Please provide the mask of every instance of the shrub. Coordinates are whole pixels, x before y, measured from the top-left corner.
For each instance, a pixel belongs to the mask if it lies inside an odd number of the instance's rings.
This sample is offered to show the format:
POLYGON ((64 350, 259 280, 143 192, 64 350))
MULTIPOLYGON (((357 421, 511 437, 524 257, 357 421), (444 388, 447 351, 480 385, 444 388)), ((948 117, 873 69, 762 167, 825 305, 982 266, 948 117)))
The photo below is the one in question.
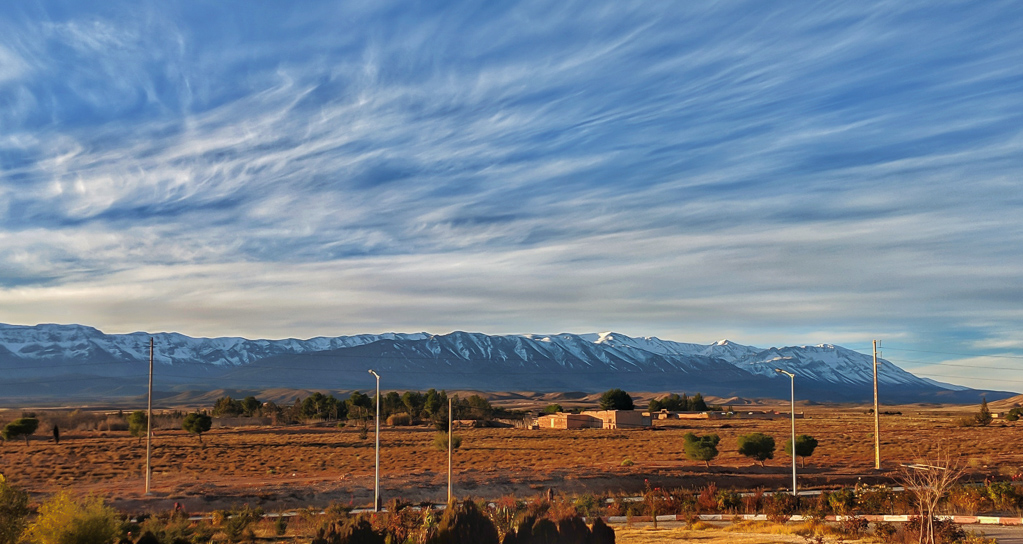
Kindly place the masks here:
MULTIPOLYGON (((433 442, 435 449, 442 451, 448 451, 448 439, 449 433, 443 432, 439 432, 435 434, 433 442)), ((453 435, 451 439, 451 449, 455 450, 459 449, 462 443, 462 437, 458 435, 453 435)))
POLYGON ((328 522, 327 527, 319 529, 317 538, 312 540, 312 544, 385 544, 385 535, 374 529, 366 519, 360 518, 348 518, 328 522))
MULTIPOLYGON (((830 510, 837 515, 845 515, 851 512, 857 504, 857 497, 853 490, 844 488, 827 494, 827 503, 830 510)), ((883 513, 882 507, 874 508, 866 507, 870 512, 876 514, 883 513)), ((876 494, 870 494, 869 496, 872 500, 879 498, 876 494)))
POLYGON ((738 453, 744 456, 754 459, 760 463, 763 468, 766 459, 773 459, 775 447, 775 442, 774 438, 762 433, 757 432, 738 436, 738 453))
POLYGON ((874 531, 874 536, 884 543, 895 542, 895 537, 898 532, 898 528, 893 523, 887 522, 879 522, 875 524, 874 531))
POLYGON ((1007 481, 991 483, 987 488, 987 494, 996 509, 1001 511, 1014 510, 1019 507, 1023 499, 1019 493, 1017 488, 1007 481))
POLYGON ((428 544, 499 544, 499 536, 496 528, 489 518, 480 511, 476 504, 468 499, 459 505, 452 504, 445 511, 438 528, 437 534, 432 538, 428 540, 428 544))
POLYGON ((408 426, 412 424, 412 417, 407 413, 395 413, 388 416, 386 420, 386 424, 390 426, 408 426))
POLYGON ((39 516, 30 526, 28 530, 29 540, 36 544, 108 544, 117 537, 119 520, 117 512, 103 503, 102 499, 95 497, 86 497, 77 502, 68 491, 61 491, 54 495, 39 507, 39 516))
POLYGON ((703 436, 698 436, 691 432, 684 434, 683 450, 688 459, 698 461, 703 461, 709 468, 709 462, 718 455, 717 445, 720 440, 719 436, 715 434, 711 434, 703 436))
POLYGON ((1023 415, 1023 408, 1018 407, 1014 407, 1008 411, 1005 417, 1005 421, 1014 422, 1020 419, 1020 416, 1023 415))
POLYGON ((780 523, 786 522, 795 513, 799 510, 799 498, 788 493, 782 492, 777 492, 770 496, 765 502, 765 513, 769 521, 780 523))
POLYGON ((630 459, 629 458, 625 458, 620 464, 620 466, 626 467, 633 466, 634 462, 630 459))
POLYGON ((553 414, 563 412, 563 407, 559 404, 555 403, 547 405, 544 409, 544 414, 553 414))
POLYGON ((9 485, 3 475, 0 473, 0 544, 17 544, 26 525, 29 512, 28 501, 28 494, 9 485))
MULTIPOLYGON (((246 536, 246 530, 252 524, 258 521, 262 518, 263 512, 261 509, 252 509, 245 507, 231 512, 223 524, 223 531, 229 542, 237 542, 246 536)), ((249 537, 253 533, 249 531, 249 537)))

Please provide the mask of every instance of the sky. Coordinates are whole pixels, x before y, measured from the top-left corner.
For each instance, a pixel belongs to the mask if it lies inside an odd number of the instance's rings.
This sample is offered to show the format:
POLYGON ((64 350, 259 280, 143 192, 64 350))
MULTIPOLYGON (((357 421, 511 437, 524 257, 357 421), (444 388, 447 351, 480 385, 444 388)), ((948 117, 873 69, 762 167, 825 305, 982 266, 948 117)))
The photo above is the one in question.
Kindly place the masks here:
POLYGON ((498 334, 609 331, 701 343, 727 339, 761 347, 831 343, 867 352, 879 338, 883 357, 920 375, 981 388, 1023 390, 1023 37, 1019 2, 612 2, 371 2, 24 1, 0 7, 0 323, 80 323, 111 333, 172 331, 204 337, 298 338, 392 331, 445 333, 460 330, 498 334))

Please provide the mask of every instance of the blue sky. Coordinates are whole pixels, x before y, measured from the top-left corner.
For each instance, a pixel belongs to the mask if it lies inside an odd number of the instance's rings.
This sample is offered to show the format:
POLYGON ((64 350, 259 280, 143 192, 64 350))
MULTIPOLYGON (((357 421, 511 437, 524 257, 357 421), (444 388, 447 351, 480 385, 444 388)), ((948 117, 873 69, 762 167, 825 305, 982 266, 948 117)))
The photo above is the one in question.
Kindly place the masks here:
POLYGON ((0 323, 85 323, 109 332, 176 331, 195 336, 298 337, 391 331, 535 333, 606 331, 705 343, 724 338, 761 346, 834 343, 865 351, 879 337, 888 358, 922 375, 986 388, 1023 389, 1023 78, 1023 5, 1015 2, 482 2, 217 2, 82 2, 17 2, 0 8, 0 323))

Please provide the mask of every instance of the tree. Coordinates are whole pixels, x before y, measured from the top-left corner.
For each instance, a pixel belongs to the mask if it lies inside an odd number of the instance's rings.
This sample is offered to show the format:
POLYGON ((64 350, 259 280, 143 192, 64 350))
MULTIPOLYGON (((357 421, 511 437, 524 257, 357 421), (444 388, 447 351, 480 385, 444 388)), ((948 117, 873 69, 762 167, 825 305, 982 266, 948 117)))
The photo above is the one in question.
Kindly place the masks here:
POLYGON ((553 414, 558 413, 563 411, 563 407, 559 404, 555 403, 549 405, 545 407, 544 412, 546 414, 553 414))
POLYGON ((1014 407, 1008 411, 1005 417, 1005 421, 1014 422, 1020 419, 1021 415, 1023 415, 1023 408, 1018 407, 1014 407))
POLYGON ((763 468, 765 460, 773 459, 775 447, 775 442, 774 438, 762 433, 756 432, 738 436, 738 453, 747 457, 752 458, 760 463, 763 468))
POLYGON ((107 544, 115 540, 119 526, 119 514, 112 508, 104 504, 101 498, 94 496, 85 497, 76 501, 68 491, 61 491, 54 495, 39 507, 39 515, 28 529, 28 541, 38 544, 107 544))
POLYGON ((634 410, 634 405, 633 398, 626 392, 618 388, 609 390, 602 394, 599 402, 601 410, 634 410))
POLYGON ((216 401, 212 410, 212 415, 216 417, 220 417, 224 416, 229 417, 240 415, 243 411, 241 402, 233 399, 229 396, 225 396, 220 398, 216 401))
POLYGON ((201 434, 210 430, 212 423, 212 418, 209 416, 198 412, 189 414, 184 418, 182 428, 191 434, 197 434, 200 443, 202 443, 201 434))
POLYGON ((10 486, 2 474, 0 474, 0 544, 17 544, 26 525, 30 511, 28 504, 28 493, 10 486))
POLYGON ((987 403, 986 398, 983 398, 980 408, 978 412, 975 417, 977 424, 984 426, 988 425, 992 422, 993 417, 988 407, 987 403))
POLYGON ((148 417, 146 412, 139 410, 131 413, 128 418, 129 432, 131 437, 138 437, 138 443, 142 442, 140 438, 148 432, 148 417))
MULTIPOLYGON (((795 445, 795 455, 799 456, 801 467, 805 467, 805 458, 813 455, 818 443, 816 439, 809 435, 802 434, 796 436, 795 445)), ((784 448, 784 452, 789 455, 792 455, 792 439, 787 439, 784 448)))
POLYGON ((690 405, 688 409, 691 411, 696 411, 703 412, 709 409, 701 393, 697 392, 690 401, 690 405))
POLYGON ((683 449, 685 454, 688 459, 698 461, 704 461, 707 467, 709 467, 709 461, 715 458, 718 454, 717 445, 720 440, 719 435, 713 434, 702 436, 698 436, 689 431, 684 437, 683 449))
POLYGON ((15 420, 4 427, 0 434, 4 440, 10 440, 20 436, 24 438, 27 446, 29 443, 29 437, 38 429, 39 421, 33 417, 23 417, 15 420))
POLYGON ((252 417, 256 415, 262 407, 262 403, 253 396, 246 396, 241 402, 241 406, 243 415, 252 417))

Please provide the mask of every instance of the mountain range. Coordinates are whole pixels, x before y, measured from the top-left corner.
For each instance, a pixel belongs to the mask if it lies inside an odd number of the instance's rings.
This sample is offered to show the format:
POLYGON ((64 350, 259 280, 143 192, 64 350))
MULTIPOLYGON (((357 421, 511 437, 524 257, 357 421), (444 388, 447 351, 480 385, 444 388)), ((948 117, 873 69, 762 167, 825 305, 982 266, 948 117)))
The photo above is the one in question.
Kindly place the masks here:
MULTIPOLYGON (((616 387, 634 391, 703 393, 707 395, 782 398, 789 397, 789 379, 775 372, 776 367, 794 373, 797 399, 819 401, 864 401, 872 398, 872 357, 837 345, 794 346, 764 349, 723 340, 708 345, 676 342, 650 337, 630 337, 619 333, 535 335, 492 335, 464 332, 435 335, 424 333, 393 333, 277 340, 251 340, 237 337, 195 338, 175 333, 106 334, 89 326, 45 324, 30 326, 0 324, 0 369, 5 377, 0 386, 0 394, 9 400, 40 398, 96 398, 137 395, 145 391, 148 372, 150 338, 154 344, 154 390, 168 392, 189 390, 290 388, 338 391, 367 390, 376 386, 370 368, 381 375, 381 388, 386 390, 467 389, 485 391, 599 391, 616 387)), ((885 402, 978 402, 982 395, 993 401, 1014 393, 976 390, 918 377, 883 359, 879 361, 879 393, 885 402)))

